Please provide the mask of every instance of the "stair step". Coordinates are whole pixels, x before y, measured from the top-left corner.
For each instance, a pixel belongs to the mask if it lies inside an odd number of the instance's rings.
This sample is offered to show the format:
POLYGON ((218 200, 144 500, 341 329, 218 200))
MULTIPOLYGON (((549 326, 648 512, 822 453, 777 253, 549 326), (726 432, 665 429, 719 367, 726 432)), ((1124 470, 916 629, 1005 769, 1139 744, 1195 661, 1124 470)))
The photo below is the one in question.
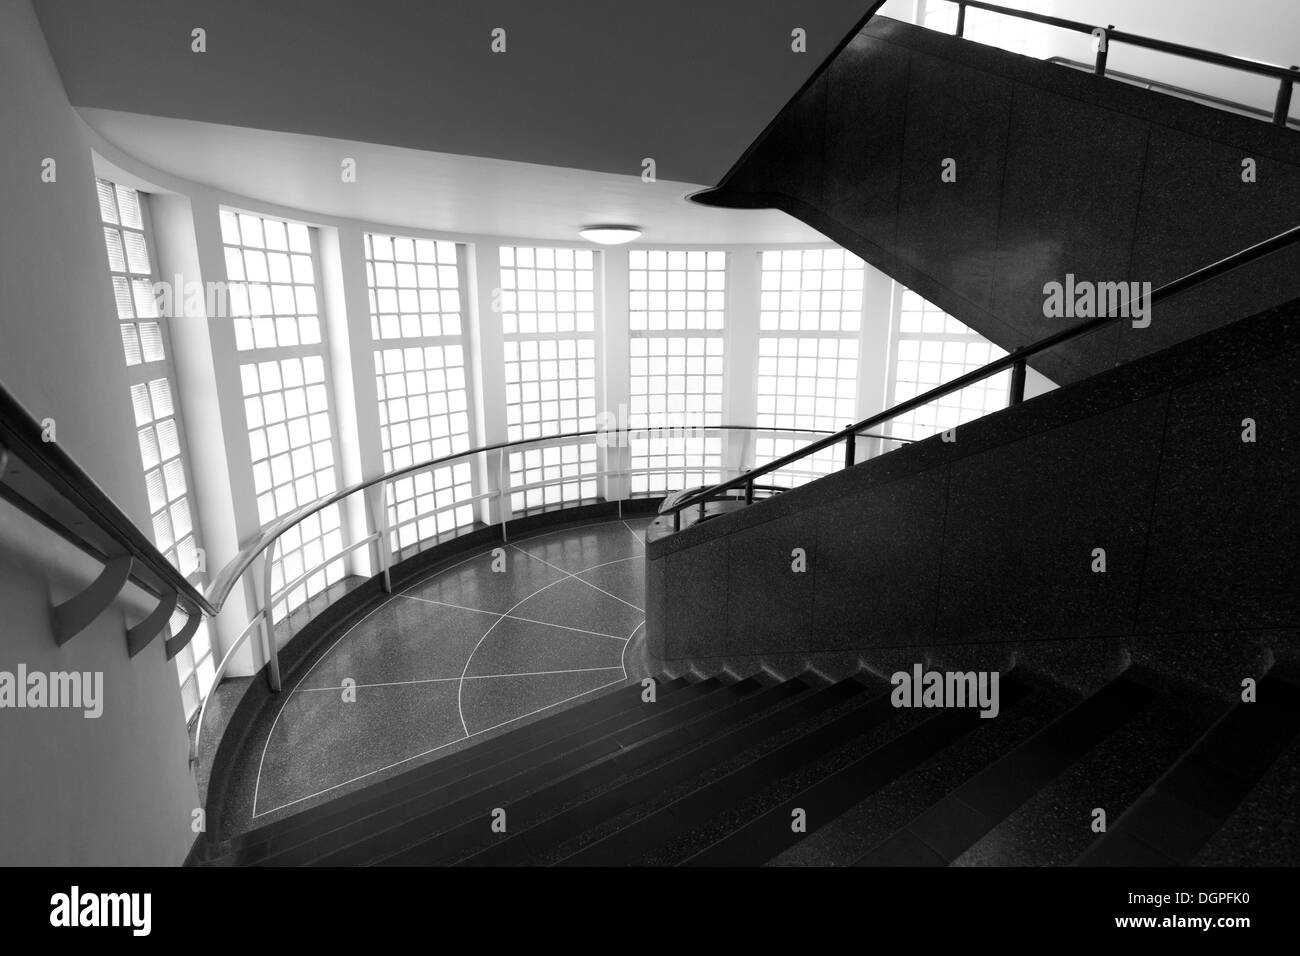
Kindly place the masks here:
POLYGON ((712 698, 719 690, 744 694, 762 685, 728 685, 716 678, 691 685, 674 694, 659 695, 654 706, 643 703, 638 690, 635 701, 603 717, 588 725, 576 727, 553 740, 534 741, 531 750, 516 746, 500 749, 478 761, 464 763, 458 770, 413 782, 410 786, 383 794, 361 810, 354 809, 281 837, 276 845, 261 857, 253 857, 251 851, 242 851, 241 864, 300 865, 392 827, 422 817, 491 786, 527 772, 567 754, 599 754, 615 746, 606 739, 622 734, 642 720, 663 719, 670 713, 695 714, 726 704, 728 697, 712 698))
POLYGON ((1079 866, 1143 865, 1175 866, 1190 864, 1200 849, 1209 841, 1300 732, 1300 687, 1280 677, 1265 677, 1259 684, 1256 703, 1238 702, 1217 722, 1078 859, 1079 866))
POLYGON ((1171 700, 1161 698, 1109 737, 1015 811, 953 862, 958 866, 1065 866, 1073 862, 1098 836, 1092 829, 1092 811, 1101 806, 1106 812, 1108 822, 1114 823, 1142 792, 1178 759, 1222 712, 1224 706, 1215 700, 1208 708, 1178 696, 1171 700))
MULTIPOLYGON (((869 688, 860 681, 852 678, 807 695, 709 742, 657 765, 649 772, 631 778, 507 839, 493 845, 465 862, 474 865, 505 865, 542 861, 550 851, 595 825, 652 799, 655 794, 696 777, 731 756, 742 752, 843 702, 857 698, 869 688)), ((612 839, 620 847, 632 846, 637 829, 633 827, 618 832, 612 839)), ((598 846, 610 846, 610 841, 602 841, 583 852, 590 853, 598 846)), ((581 862, 582 852, 563 863, 581 862)), ((870 704, 852 713, 875 709, 870 704)))
POLYGON ((489 818, 492 810, 499 807, 514 811, 534 794, 574 780, 600 780, 604 774, 617 774, 619 767, 658 759, 664 750, 680 745, 683 736, 708 733, 725 726, 768 701, 798 692, 805 686, 802 682, 766 688, 753 679, 726 686, 700 700, 652 715, 589 744, 428 813, 322 857, 315 862, 324 866, 388 862, 392 857, 394 865, 426 865, 454 860, 475 850, 480 842, 491 837, 489 818))
MULTIPOLYGON (((546 732, 533 732, 531 725, 507 736, 487 742, 481 754, 475 746, 405 774, 355 793, 295 817, 293 828, 283 828, 256 842, 249 840, 232 851, 238 864, 247 865, 267 861, 280 866, 288 862, 274 857, 338 831, 374 826, 366 822, 421 802, 430 810, 452 799, 450 794, 468 782, 481 779, 481 775, 510 768, 521 769, 594 738, 593 730, 615 731, 644 708, 640 685, 609 694, 614 699, 601 708, 583 708, 581 713, 550 725, 546 732)), ((660 684, 656 706, 667 709, 684 705, 726 686, 717 679, 692 683, 660 684)))
POLYGON ((1123 674, 969 780, 854 863, 859 866, 948 865, 1016 809, 1105 738, 1155 701, 1155 691, 1123 674))
MULTIPOLYGON (((792 813, 797 807, 805 812, 808 829, 813 831, 944 749, 949 747, 986 722, 975 709, 954 709, 939 713, 833 773, 688 858, 684 863, 694 866, 756 866, 765 863, 804 837, 791 830, 792 813)), ((1009 676, 1001 682, 1001 706, 1009 710, 1031 694, 1030 686, 1009 676)))
MULTIPOLYGON (((462 773, 471 773, 500 759, 507 754, 521 751, 595 721, 635 708, 640 702, 641 689, 639 685, 620 688, 524 725, 514 730, 339 796, 323 803, 232 837, 225 856, 233 856, 241 862, 261 857, 296 842, 292 834, 314 835, 362 814, 372 813, 396 795, 417 792, 420 788, 462 773)), ((679 678, 671 681, 660 680, 656 693, 660 699, 691 688, 699 688, 701 684, 679 678)))
POLYGON ((1300 736, 1297 736, 1236 809, 1224 824, 1193 858, 1193 866, 1293 866, 1300 857, 1300 759, 1300 736))
MULTIPOLYGON (((811 829, 796 843, 766 863, 773 866, 848 866, 956 787, 1029 738, 1082 699, 1078 694, 1031 673, 1017 670, 1011 673, 1033 691, 1015 707, 1004 707, 997 719, 983 720, 974 733, 936 754, 829 821, 811 829)), ((913 710, 904 712, 914 716, 906 729, 917 726, 934 712, 913 710)))

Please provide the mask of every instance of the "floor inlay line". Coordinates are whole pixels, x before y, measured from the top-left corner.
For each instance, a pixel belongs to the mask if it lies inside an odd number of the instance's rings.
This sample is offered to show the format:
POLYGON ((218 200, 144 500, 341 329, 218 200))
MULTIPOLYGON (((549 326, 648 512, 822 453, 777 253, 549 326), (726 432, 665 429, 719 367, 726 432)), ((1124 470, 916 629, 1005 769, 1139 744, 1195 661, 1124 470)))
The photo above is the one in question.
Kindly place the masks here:
POLYGON ((400 596, 430 604, 442 606, 507 618, 511 620, 535 624, 542 626, 557 628, 622 641, 629 640, 619 636, 545 621, 541 621, 525 617, 463 606, 407 594, 401 594, 400 596))
MULTIPOLYGON (((465 680, 480 680, 532 676, 543 676, 564 674, 596 672, 622 669, 622 664, 602 667, 578 668, 467 676, 465 680)), ((353 685, 353 689, 359 689, 405 686, 460 681, 461 677, 442 677, 440 678, 414 679, 405 681, 393 681, 358 684, 353 685)), ((296 689, 290 693, 307 693, 327 691, 337 692, 344 689, 343 685, 322 686, 296 689)))
MULTIPOLYGON (((577 572, 569 572, 553 564, 514 545, 510 545, 517 551, 546 565, 570 578, 574 578, 602 593, 632 608, 640 613, 645 613, 643 609, 580 577, 580 575, 605 565, 596 565, 577 572)), ((605 562, 607 564, 616 562, 605 562)))
MULTIPOLYGON (((625 637, 514 615, 513 611, 551 586, 572 578, 644 615, 643 609, 580 576, 606 566, 644 558, 643 553, 600 563, 571 573, 511 543, 510 547, 558 572, 562 577, 543 585, 517 602, 504 613, 469 607, 422 597, 408 593, 435 578, 471 561, 490 555, 491 551, 469 556, 444 567, 432 570, 368 611, 346 629, 310 666, 283 700, 264 742, 258 765, 252 804, 252 819, 264 817, 427 756, 454 745, 624 682, 628 679, 625 658, 627 646, 644 624, 644 619, 625 637), (320 662, 330 657, 338 646, 350 636, 356 628, 400 596, 425 603, 490 615, 496 618, 474 645, 459 677, 434 678, 353 685, 364 688, 457 682, 457 710, 463 732, 461 736, 388 764, 263 811, 257 809, 261 780, 270 744, 290 698, 300 691, 339 690, 343 687, 302 687, 320 662), (620 641, 623 645, 618 666, 581 668, 469 676, 468 670, 476 653, 501 620, 506 619, 620 641), (465 681, 616 671, 622 671, 618 678, 471 732, 463 710, 463 692, 465 681)), ((575 527, 540 533, 521 540, 526 541, 612 523, 593 522, 575 527)), ((619 520, 644 548, 645 542, 626 521, 619 520)))

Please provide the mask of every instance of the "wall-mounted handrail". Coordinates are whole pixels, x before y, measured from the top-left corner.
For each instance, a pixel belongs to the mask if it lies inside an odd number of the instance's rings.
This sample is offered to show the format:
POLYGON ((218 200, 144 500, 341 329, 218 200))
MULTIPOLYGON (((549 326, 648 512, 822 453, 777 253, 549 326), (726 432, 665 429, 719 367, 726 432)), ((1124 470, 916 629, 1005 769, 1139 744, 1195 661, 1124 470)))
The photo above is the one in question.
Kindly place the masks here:
POLYGON ((1101 30, 1107 43, 1099 45, 1094 72, 1098 75, 1106 75, 1107 44, 1120 43, 1277 79, 1280 83, 1272 119, 1274 124, 1286 126, 1294 83, 1300 80, 1300 66, 1287 67, 1239 56, 1212 51, 1115 29, 1112 25, 1102 26, 1008 7, 979 0, 947 0, 958 5, 956 36, 964 36, 967 7, 1044 24, 1078 33, 1095 35, 1101 30))
POLYGON ((181 608, 191 614, 215 615, 217 608, 175 567, 81 466, 55 441, 43 441, 44 427, 11 393, 0 384, 0 447, 6 450, 4 469, 0 470, 0 495, 95 559, 105 563, 125 556, 131 559, 129 579, 155 597, 166 601, 174 593, 181 608))
MULTIPOLYGON (((844 441, 848 450, 847 465, 853 465, 852 445, 865 430, 885 423, 899 416, 1003 371, 1025 365, 1030 358, 1061 344, 1102 329, 1124 318, 1133 303, 1123 302, 1117 309, 1117 314, 1097 317, 1052 334, 903 402, 742 475, 719 483, 665 507, 663 513, 674 515, 675 528, 679 526, 681 512, 688 508, 701 505, 733 489, 743 487, 761 477, 844 441)), ((1168 283, 1137 300, 1149 299, 1148 308, 1241 266, 1300 242, 1300 224, 1168 283)))

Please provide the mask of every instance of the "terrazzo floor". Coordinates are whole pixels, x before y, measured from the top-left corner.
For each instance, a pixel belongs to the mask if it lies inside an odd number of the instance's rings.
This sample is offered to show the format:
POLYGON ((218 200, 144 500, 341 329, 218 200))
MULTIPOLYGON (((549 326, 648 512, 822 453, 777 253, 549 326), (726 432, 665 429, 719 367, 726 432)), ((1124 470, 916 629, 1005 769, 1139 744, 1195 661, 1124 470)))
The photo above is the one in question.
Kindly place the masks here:
POLYGON ((252 809, 255 822, 359 782, 372 782, 464 741, 510 725, 628 679, 627 650, 644 625, 644 561, 646 517, 558 529, 482 551, 394 594, 350 627, 284 696, 258 764, 252 809))

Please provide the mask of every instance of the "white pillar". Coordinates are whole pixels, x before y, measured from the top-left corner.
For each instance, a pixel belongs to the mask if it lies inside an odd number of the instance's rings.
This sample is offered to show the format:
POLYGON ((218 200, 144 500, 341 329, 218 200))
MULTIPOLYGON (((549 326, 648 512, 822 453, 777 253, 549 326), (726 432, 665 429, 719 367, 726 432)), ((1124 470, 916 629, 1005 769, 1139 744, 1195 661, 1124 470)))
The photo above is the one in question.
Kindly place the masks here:
MULTIPOLYGON (((361 227, 350 222, 337 228, 320 228, 317 233, 322 292, 322 320, 326 327, 337 437, 340 481, 345 487, 383 474, 383 462, 364 251, 364 239, 361 227)), ((347 544, 357 542, 371 534, 374 523, 371 507, 384 507, 375 491, 354 495, 340 503, 347 544)), ((352 573, 368 577, 380 570, 371 563, 369 549, 359 549, 350 553, 347 563, 352 573)))
MULTIPOLYGON (((209 573, 216 573, 260 529, 239 366, 233 322, 229 315, 212 315, 202 323, 177 323, 186 330, 177 342, 178 378, 182 389, 203 530, 209 553, 209 573)), ((196 189, 191 195, 192 231, 196 272, 204 281, 225 282, 226 274, 217 196, 205 189, 196 189)), ((246 626, 257 606, 252 570, 236 586, 217 621, 218 647, 221 655, 246 626)), ((260 641, 250 640, 231 662, 226 676, 250 676, 266 663, 260 641)), ((158 248, 176 249, 170 238, 158 248)))
MULTIPOLYGON (((724 353, 726 374, 724 385, 724 423, 734 425, 753 425, 757 423, 756 401, 761 273, 761 252, 752 247, 729 250, 727 264, 727 285, 724 353)), ((724 445, 723 470, 729 475, 754 466, 754 434, 746 431, 731 432, 724 445)))
MULTIPOLYGON (((479 446, 506 441, 508 437, 505 401, 504 332, 499 312, 500 278, 500 240, 494 237, 480 237, 466 248, 467 258, 465 275, 469 279, 465 303, 473 384, 470 400, 482 414, 475 416, 475 445, 479 446)), ((503 490, 498 479, 503 479, 508 491, 508 470, 504 452, 482 455, 476 465, 477 486, 494 494, 503 490)), ((490 524, 510 519, 511 511, 508 493, 498 498, 489 498, 479 510, 480 520, 490 524)))
MULTIPOLYGON (((888 391, 892 361, 891 343, 899 306, 899 297, 895 292, 895 284, 889 276, 867 263, 865 269, 862 307, 858 393, 856 404, 858 421, 889 407, 888 391)), ((881 453, 881 442, 877 439, 858 439, 855 460, 862 461, 881 453)), ((874 427, 872 432, 882 430, 874 427)))
MULTIPOLYGON (((630 408, 629 248, 615 247, 600 252, 597 257, 600 264, 597 276, 599 310, 598 325, 601 348, 597 370, 599 383, 598 426, 621 428, 627 427, 630 408)), ((597 449, 598 466, 606 476, 602 484, 602 495, 610 502, 628 497, 631 489, 630 477, 627 472, 631 464, 631 451, 629 443, 612 441, 597 449)))

